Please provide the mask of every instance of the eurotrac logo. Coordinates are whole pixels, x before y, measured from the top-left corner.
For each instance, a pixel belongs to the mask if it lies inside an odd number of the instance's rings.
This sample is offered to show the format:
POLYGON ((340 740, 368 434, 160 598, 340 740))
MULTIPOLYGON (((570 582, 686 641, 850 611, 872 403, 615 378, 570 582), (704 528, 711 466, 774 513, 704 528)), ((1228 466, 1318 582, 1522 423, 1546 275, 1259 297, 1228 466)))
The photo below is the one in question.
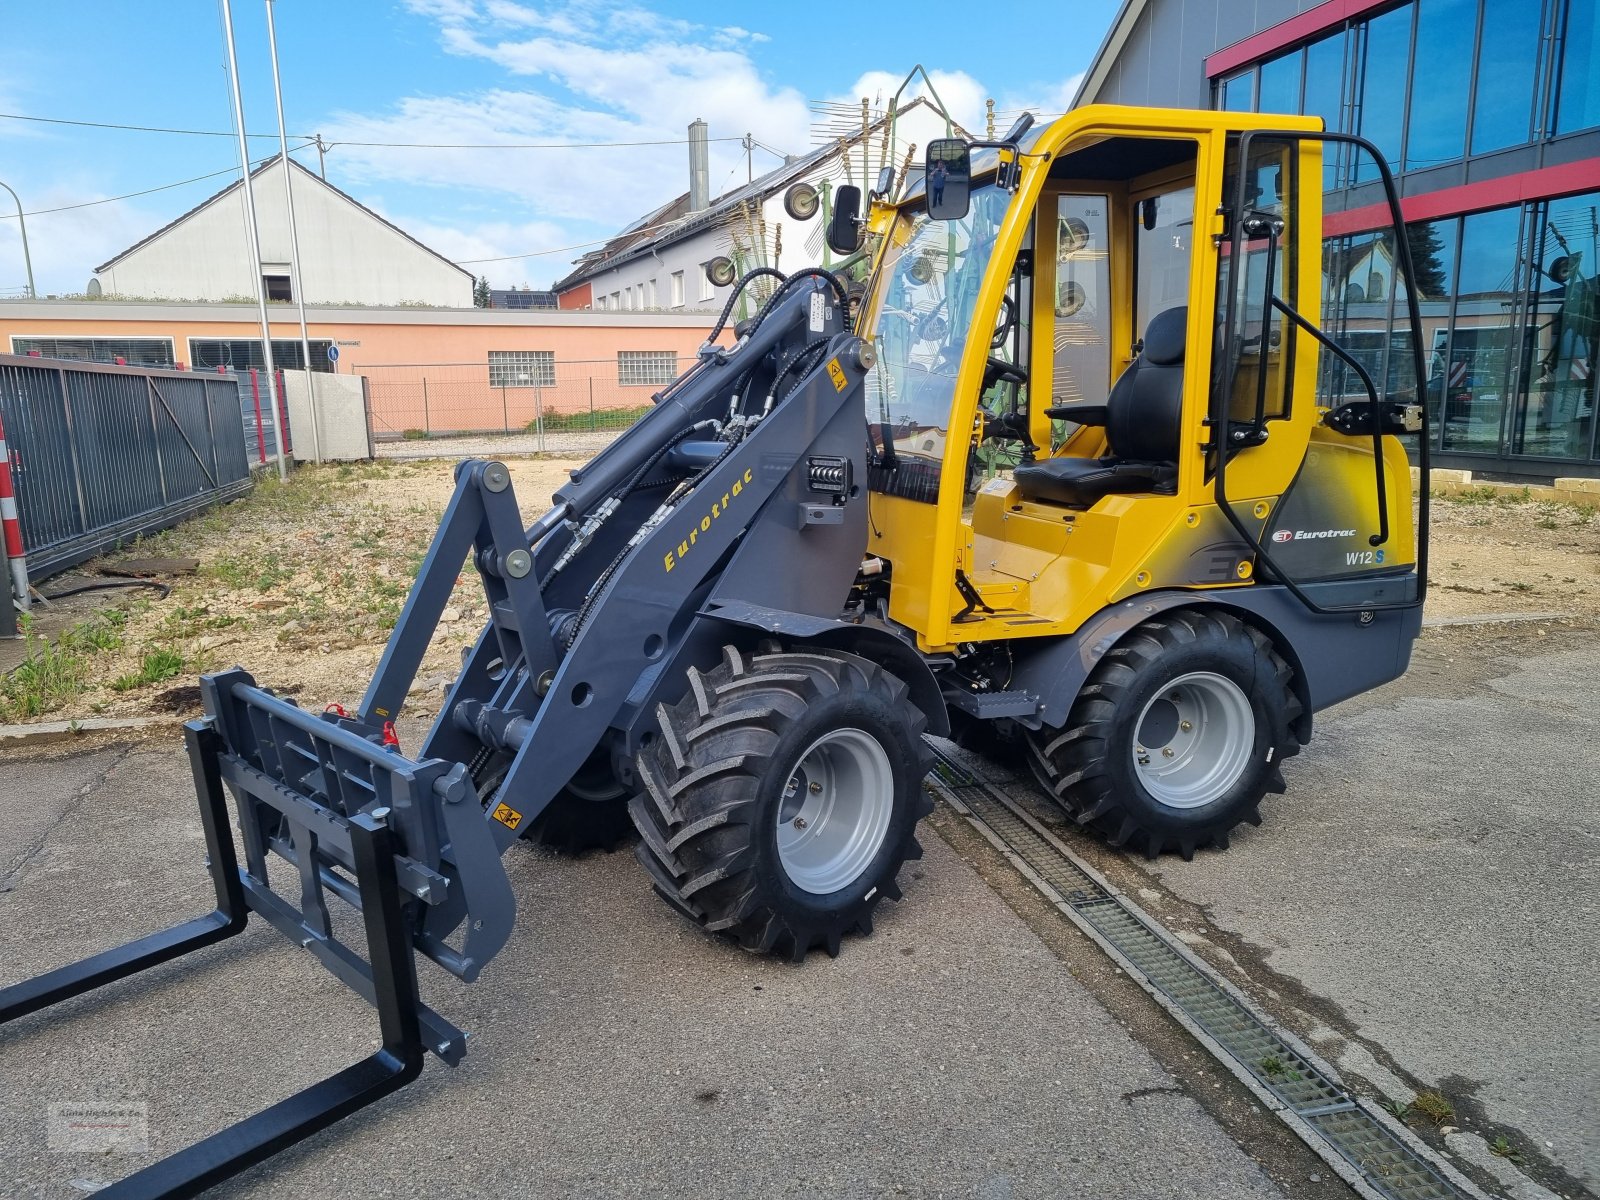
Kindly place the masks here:
POLYGON ((1272 535, 1272 541, 1279 543, 1284 543, 1300 541, 1333 539, 1358 536, 1355 529, 1328 529, 1311 531, 1301 530, 1279 530, 1272 535))
POLYGON ((675 551, 668 551, 664 556, 664 568, 668 573, 688 554, 695 545, 700 534, 709 532, 713 523, 726 513, 732 499, 740 497, 746 487, 753 480, 753 469, 746 469, 741 478, 735 480, 729 490, 711 505, 709 512, 702 516, 698 524, 690 527, 686 538, 680 541, 675 551))

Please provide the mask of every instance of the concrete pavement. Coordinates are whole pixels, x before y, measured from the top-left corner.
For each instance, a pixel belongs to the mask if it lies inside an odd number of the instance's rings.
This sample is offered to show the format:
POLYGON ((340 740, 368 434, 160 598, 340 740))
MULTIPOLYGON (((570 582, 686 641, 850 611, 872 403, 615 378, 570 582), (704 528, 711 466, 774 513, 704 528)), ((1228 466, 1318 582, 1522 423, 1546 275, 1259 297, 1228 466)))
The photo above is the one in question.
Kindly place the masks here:
MULTIPOLYGON (((1264 825, 1239 829, 1229 851, 1146 864, 1073 841, 1138 901, 1350 1073, 1402 1101, 1423 1087, 1441 1091, 1457 1110, 1444 1124, 1507 1140, 1530 1160, 1529 1170, 1561 1194, 1593 1193, 1600 1184, 1600 821, 1596 712, 1600 712, 1600 644, 1593 629, 1531 625, 1430 629, 1419 643, 1412 671, 1399 682, 1318 715, 1314 743, 1284 767, 1289 793, 1264 805, 1264 825)), ((1412 1121, 1437 1142, 1441 1131, 1430 1121, 1412 1121)))
MULTIPOLYGON (((431 1061, 419 1083, 247 1176, 230 1194, 254 1196, 920 1196, 1273 1197, 1285 1194, 978 876, 930 831, 927 858, 906 871, 906 902, 882 907, 877 934, 798 968, 746 955, 693 931, 650 894, 630 854, 564 861, 518 846, 509 857, 522 915, 512 942, 475 986, 461 985, 424 962, 424 990, 433 1006, 475 1034, 465 1065, 455 1073, 431 1061)), ((303 953, 263 926, 225 944, 0 1031, 0 1196, 68 1198, 139 1167, 152 1156, 55 1154, 44 1145, 49 1102, 124 1098, 149 1102, 151 1150, 163 1154, 258 1109, 372 1050, 374 1015, 303 953)), ((176 744, 5 764, 1 804, 0 983, 13 981, 209 908, 187 766, 176 744)))

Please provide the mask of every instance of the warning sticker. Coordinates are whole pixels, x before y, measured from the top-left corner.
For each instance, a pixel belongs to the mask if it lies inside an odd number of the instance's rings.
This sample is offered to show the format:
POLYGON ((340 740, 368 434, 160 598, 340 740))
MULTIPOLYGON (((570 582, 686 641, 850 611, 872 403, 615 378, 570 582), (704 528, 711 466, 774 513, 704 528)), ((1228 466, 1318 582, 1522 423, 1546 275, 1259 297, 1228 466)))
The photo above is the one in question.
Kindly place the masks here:
POLYGON ((830 378, 836 391, 843 392, 848 385, 847 377, 838 358, 829 359, 827 367, 830 378))
POLYGON ((492 817, 510 829, 515 830, 519 827, 524 815, 503 803, 499 803, 492 812, 492 817))

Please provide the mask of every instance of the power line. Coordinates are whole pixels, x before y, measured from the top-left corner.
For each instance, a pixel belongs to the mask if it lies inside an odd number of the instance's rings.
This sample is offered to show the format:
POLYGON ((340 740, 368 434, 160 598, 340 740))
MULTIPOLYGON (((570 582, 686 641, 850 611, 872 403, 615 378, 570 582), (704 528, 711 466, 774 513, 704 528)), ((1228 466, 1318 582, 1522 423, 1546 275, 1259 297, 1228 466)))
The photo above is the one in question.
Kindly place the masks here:
MULTIPOLYGON (((368 148, 469 149, 502 149, 535 150, 621 148, 689 144, 686 138, 605 142, 496 143, 426 143, 342 140, 323 142, 328 147, 339 145, 368 148)), ((236 136, 230 131, 215 131, 134 125, 0 113, 0 119, 5 119, 115 130, 229 138, 236 136)), ((715 142, 743 142, 743 137, 718 137, 706 139, 715 142)), ((314 144, 316 135, 289 135, 314 144)), ((247 134, 248 137, 276 139, 276 134, 247 134)), ((771 153, 780 154, 764 146, 771 153)))
MULTIPOLYGON (((237 168, 230 167, 192 178, 121 195, 47 209, 29 211, 23 216, 35 216, 74 210, 120 201, 180 187, 224 175, 237 174, 237 168)), ((252 161, 252 168, 277 159, 277 153, 252 161)), ((14 219, 16 214, 0 212, 0 219, 14 219)), ((314 143, 308 142, 294 150, 305 149, 314 143)))
MULTIPOLYGON (((117 130, 230 138, 235 136, 232 131, 213 131, 110 123, 6 113, 0 113, 0 118, 12 120, 117 130)), ((247 134, 248 137, 276 139, 276 134, 247 134)), ((290 135, 310 141, 310 135, 290 135)))

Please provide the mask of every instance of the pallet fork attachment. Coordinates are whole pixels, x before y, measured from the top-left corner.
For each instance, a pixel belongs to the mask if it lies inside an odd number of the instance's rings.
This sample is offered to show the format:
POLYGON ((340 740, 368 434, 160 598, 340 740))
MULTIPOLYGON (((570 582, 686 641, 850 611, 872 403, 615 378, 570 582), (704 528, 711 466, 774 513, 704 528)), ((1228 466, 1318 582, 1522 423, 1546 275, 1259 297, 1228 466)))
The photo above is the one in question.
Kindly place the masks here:
MULTIPOLYGON (((400 846, 384 812, 357 812, 347 820, 353 871, 368 944, 372 997, 378 1012, 382 1043, 378 1052, 289 1097, 107 1187, 100 1194, 112 1200, 152 1200, 195 1196, 403 1087, 421 1073, 426 1049, 419 1013, 427 1011, 420 1001, 411 933, 403 910, 396 861, 400 846)), ((209 719, 187 722, 184 734, 194 776, 217 907, 211 913, 0 990, 0 1025, 241 933, 255 904, 247 893, 248 875, 240 870, 222 783, 225 754, 222 739, 209 719)))

